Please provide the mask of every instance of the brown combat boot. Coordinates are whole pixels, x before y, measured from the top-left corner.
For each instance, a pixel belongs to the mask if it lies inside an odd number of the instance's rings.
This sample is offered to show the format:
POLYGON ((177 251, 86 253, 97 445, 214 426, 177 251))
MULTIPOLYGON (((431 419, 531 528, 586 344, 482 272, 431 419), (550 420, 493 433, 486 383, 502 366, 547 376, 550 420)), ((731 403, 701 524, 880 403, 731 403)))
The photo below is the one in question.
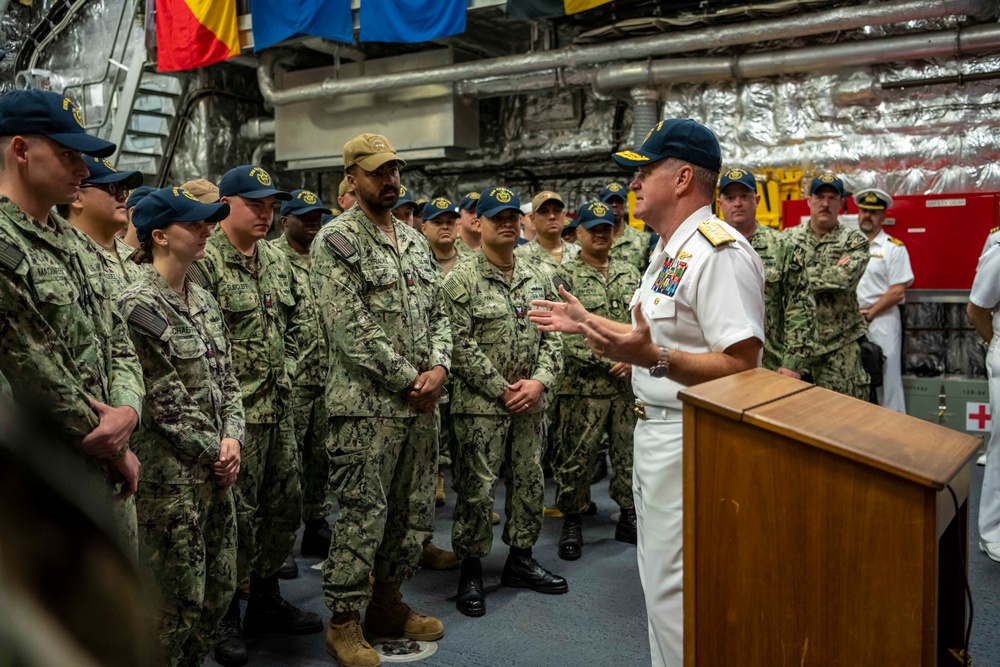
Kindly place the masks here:
POLYGON ((444 472, 439 470, 437 478, 435 500, 435 506, 438 507, 444 506, 446 502, 444 472))
POLYGON ((326 645, 328 653, 333 656, 341 667, 380 667, 381 661, 378 654, 365 639, 360 623, 360 616, 358 611, 334 613, 328 625, 326 636, 326 645))
POLYGON ((391 582, 376 580, 373 589, 373 595, 365 616, 365 628, 369 633, 383 637, 401 637, 417 641, 431 641, 439 639, 443 636, 443 626, 440 620, 433 617, 416 614, 402 599, 399 581, 391 582))
POLYGON ((419 562, 419 566, 437 570, 450 570, 456 568, 461 564, 453 552, 444 550, 433 544, 431 540, 427 540, 423 545, 422 552, 419 562))

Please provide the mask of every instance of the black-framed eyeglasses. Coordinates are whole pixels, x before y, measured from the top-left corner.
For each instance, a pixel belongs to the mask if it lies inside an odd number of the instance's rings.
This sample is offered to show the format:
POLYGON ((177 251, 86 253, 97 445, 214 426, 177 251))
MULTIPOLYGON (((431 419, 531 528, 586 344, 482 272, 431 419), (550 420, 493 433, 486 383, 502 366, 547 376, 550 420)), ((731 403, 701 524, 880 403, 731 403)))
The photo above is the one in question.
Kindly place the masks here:
POLYGON ((131 191, 121 183, 108 183, 106 184, 86 184, 80 185, 81 189, 86 188, 93 188, 100 189, 108 193, 113 198, 118 198, 122 196, 127 199, 131 191))

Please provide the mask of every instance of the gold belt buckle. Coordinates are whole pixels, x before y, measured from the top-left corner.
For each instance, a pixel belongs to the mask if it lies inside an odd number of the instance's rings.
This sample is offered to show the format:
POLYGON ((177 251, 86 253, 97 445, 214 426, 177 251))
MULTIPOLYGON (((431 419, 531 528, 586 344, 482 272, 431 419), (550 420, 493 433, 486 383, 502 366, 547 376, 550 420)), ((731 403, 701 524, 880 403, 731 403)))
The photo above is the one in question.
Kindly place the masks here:
POLYGON ((643 420, 647 420, 646 407, 644 403, 640 401, 636 400, 633 409, 634 414, 639 418, 643 420))

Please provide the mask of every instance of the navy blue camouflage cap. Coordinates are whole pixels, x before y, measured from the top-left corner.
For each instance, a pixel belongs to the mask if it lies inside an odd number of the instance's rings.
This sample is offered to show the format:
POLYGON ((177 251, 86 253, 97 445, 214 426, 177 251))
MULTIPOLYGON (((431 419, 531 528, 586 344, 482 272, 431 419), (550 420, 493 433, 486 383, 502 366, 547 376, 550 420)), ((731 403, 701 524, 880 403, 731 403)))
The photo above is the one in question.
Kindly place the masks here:
POLYGON ((459 212, 456 206, 450 200, 440 197, 431 200, 424 206, 423 217, 424 221, 432 220, 442 214, 450 213, 457 216, 459 212))
POLYGON ((469 192, 460 199, 458 206, 459 211, 472 210, 476 210, 478 201, 481 196, 479 192, 469 192))
POLYGON ((219 184, 219 197, 239 196, 251 199, 261 199, 273 195, 278 201, 289 201, 292 197, 291 193, 274 188, 272 179, 268 172, 258 166, 252 165, 242 165, 228 171, 222 178, 219 184))
POLYGON ((148 186, 142 186, 132 190, 126 202, 126 208, 131 208, 137 205, 139 201, 140 201, 150 194, 156 191, 156 188, 148 186))
POLYGON ((483 190, 478 199, 476 207, 476 216, 490 218, 507 209, 515 210, 521 215, 519 196, 510 189, 502 186, 498 186, 483 190))
POLYGON ((619 166, 625 169, 631 169, 663 159, 675 158, 717 173, 721 170, 721 151, 719 143, 714 133, 705 126, 693 120, 672 118, 661 121, 648 132, 641 146, 634 150, 628 150, 615 153, 612 157, 619 166))
POLYGON ((82 184, 103 184, 120 183, 130 191, 143 185, 143 176, 141 172, 135 171, 124 171, 120 172, 114 169, 113 165, 105 158, 94 157, 89 155, 84 155, 83 159, 88 168, 90 175, 82 181, 82 184))
POLYGON ((614 225, 614 219, 612 211, 610 207, 607 203, 600 201, 586 202, 580 207, 576 221, 576 226, 589 230, 600 225, 614 225))
POLYGON ((314 211, 321 211, 325 214, 331 214, 332 210, 324 206, 320 197, 311 191, 303 189, 291 191, 292 199, 283 202, 280 209, 280 215, 300 215, 314 211))
POLYGON ((607 203, 611 198, 618 197, 623 201, 627 201, 627 196, 628 188, 619 183, 615 182, 606 185, 600 192, 598 199, 600 202, 607 203))
POLYGON ((178 187, 169 187, 156 190, 145 197, 139 202, 133 213, 132 220, 138 239, 144 241, 150 238, 152 231, 165 228, 176 222, 216 222, 229 216, 230 208, 229 203, 203 204, 191 193, 178 187))
POLYGON ((737 183, 756 193, 757 189, 756 180, 753 174, 749 170, 737 167, 729 169, 723 172, 718 186, 720 194, 729 184, 737 183))
POLYGON ((814 194, 820 187, 829 186, 836 190, 842 198, 845 194, 845 189, 842 179, 833 174, 827 173, 817 176, 812 180, 809 191, 809 195, 814 194))
POLYGON ((412 204, 416 209, 416 204, 409 191, 405 186, 401 185, 399 191, 399 198, 394 206, 392 210, 396 210, 401 206, 405 204, 412 204))
POLYGON ((35 90, 14 90, 0 96, 0 136, 27 135, 35 134, 45 136, 68 148, 101 158, 108 157, 115 152, 117 145, 86 133, 82 114, 77 104, 68 97, 49 91, 35 90))

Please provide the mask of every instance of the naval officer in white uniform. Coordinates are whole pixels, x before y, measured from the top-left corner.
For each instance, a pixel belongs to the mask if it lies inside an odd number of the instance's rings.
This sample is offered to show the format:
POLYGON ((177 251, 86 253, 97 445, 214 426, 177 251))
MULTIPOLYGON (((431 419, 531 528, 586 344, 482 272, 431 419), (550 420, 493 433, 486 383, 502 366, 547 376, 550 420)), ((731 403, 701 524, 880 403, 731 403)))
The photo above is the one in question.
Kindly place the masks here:
POLYGON ((740 234, 714 216, 710 210, 722 161, 718 141, 709 129, 692 120, 672 119, 659 122, 648 134, 641 147, 612 156, 622 168, 639 171, 629 188, 636 194, 635 214, 661 236, 632 304, 633 325, 617 323, 589 314, 571 294, 560 288, 565 304, 537 300, 528 316, 543 330, 582 333, 592 350, 611 359, 632 364, 633 389, 637 398, 633 483, 638 527, 638 565, 646 602, 653 667, 675 667, 683 664, 682 531, 682 420, 678 389, 759 366, 764 338, 764 274, 758 255, 740 234))

